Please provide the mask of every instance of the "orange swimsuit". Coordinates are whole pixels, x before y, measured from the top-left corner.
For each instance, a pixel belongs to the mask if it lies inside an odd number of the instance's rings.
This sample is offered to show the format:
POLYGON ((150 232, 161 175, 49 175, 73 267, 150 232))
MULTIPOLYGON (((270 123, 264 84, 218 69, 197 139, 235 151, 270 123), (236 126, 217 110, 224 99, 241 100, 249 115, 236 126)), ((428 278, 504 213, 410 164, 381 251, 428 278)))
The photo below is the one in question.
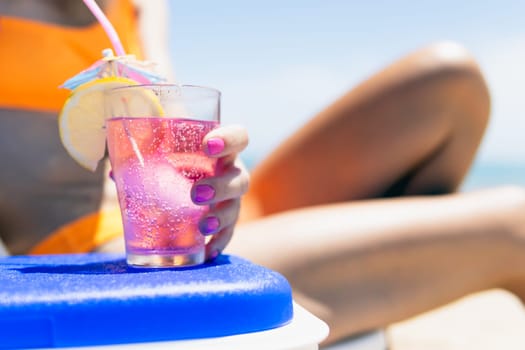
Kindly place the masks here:
MULTIPOLYGON (((0 106, 7 108, 56 112, 60 110, 70 91, 58 88, 64 81, 83 70, 102 57, 102 50, 111 47, 111 43, 100 25, 95 23, 86 27, 66 27, 19 18, 0 16, 0 75, 1 79, 0 90, 0 106)), ((137 29, 135 9, 129 0, 113 0, 109 5, 106 11, 108 18, 115 27, 126 51, 140 57, 141 51, 137 29)))
MULTIPOLYGON (((112 46, 100 24, 95 23, 86 27, 67 27, 20 18, 0 16, 0 108, 29 110, 49 112, 59 112, 70 92, 58 88, 63 82, 86 68, 102 57, 102 50, 112 46)), ((117 236, 122 235, 122 227, 119 210, 115 210, 91 214, 81 218, 58 229, 30 252, 34 254, 43 254, 87 252, 117 236)), ((139 58, 142 54, 139 38, 136 12, 130 0, 114 0, 109 5, 105 12, 118 33, 127 53, 134 54, 139 58)))

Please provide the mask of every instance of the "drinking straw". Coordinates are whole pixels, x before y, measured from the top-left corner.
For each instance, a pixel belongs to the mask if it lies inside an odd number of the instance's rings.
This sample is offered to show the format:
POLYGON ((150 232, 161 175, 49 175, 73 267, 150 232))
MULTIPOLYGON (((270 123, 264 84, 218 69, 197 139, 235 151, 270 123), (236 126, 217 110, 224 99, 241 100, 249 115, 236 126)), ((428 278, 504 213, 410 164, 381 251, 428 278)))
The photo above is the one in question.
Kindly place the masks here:
POLYGON ((117 56, 121 56, 125 55, 125 52, 121 42, 117 33, 113 26, 98 5, 94 0, 83 0, 85 4, 93 14, 104 30, 109 38, 112 44, 114 49, 117 56))
MULTIPOLYGON (((117 33, 115 29, 96 2, 93 0, 83 0, 85 4, 89 9, 103 28, 111 42, 117 56, 124 56, 125 52, 123 46, 117 33)), ((133 138, 126 125, 124 125, 125 130, 128 138, 132 146, 132 148, 138 159, 142 167, 144 167, 144 163, 142 155, 134 138, 133 138)))

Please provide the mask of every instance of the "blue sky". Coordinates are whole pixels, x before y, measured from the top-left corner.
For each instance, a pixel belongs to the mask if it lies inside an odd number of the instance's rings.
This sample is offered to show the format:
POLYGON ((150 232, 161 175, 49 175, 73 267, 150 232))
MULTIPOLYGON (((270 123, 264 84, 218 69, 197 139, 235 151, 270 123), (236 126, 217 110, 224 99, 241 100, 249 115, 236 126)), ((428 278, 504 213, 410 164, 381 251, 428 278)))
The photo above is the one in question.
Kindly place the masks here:
POLYGON ((331 101, 385 65, 409 51, 438 40, 454 40, 463 44, 477 57, 491 87, 493 108, 491 123, 479 156, 478 161, 508 161, 525 163, 525 20, 525 0, 485 1, 361 1, 299 0, 239 1, 235 0, 211 1, 183 1, 175 0, 170 2, 170 51, 178 81, 215 87, 223 91, 223 123, 243 123, 251 134, 251 143, 247 151, 248 156, 260 159, 288 135, 331 101))

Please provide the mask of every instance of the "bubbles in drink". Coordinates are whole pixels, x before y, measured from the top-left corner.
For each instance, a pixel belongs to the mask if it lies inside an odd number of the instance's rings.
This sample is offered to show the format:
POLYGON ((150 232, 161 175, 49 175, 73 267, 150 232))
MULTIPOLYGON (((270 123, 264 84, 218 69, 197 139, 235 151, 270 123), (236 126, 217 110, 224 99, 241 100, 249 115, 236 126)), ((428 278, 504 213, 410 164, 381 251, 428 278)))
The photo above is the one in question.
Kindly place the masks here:
POLYGON ((196 180, 213 175, 216 161, 206 156, 202 151, 202 139, 217 123, 165 118, 119 118, 108 121, 108 133, 115 133, 107 140, 119 140, 107 143, 112 160, 112 166, 122 211, 127 248, 131 253, 144 254, 149 252, 160 253, 182 253, 201 248, 204 243, 204 238, 198 230, 198 222, 206 213, 209 207, 196 205, 192 202, 190 194, 191 187, 196 180))

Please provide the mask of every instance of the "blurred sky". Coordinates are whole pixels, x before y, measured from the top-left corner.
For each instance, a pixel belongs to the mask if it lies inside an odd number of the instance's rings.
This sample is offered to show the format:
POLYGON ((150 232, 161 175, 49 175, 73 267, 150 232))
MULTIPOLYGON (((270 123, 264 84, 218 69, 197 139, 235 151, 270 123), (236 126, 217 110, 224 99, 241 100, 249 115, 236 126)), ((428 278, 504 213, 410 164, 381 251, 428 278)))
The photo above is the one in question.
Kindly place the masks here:
POLYGON ((251 143, 246 153, 258 160, 270 151, 275 145, 326 105, 352 87, 390 62, 410 51, 429 43, 440 40, 453 40, 461 43, 476 56, 486 76, 492 92, 492 120, 478 159, 482 162, 506 161, 525 163, 525 0, 483 1, 428 1, 278 0, 256 1, 224 0, 220 1, 188 1, 170 0, 170 51, 178 81, 216 87, 223 92, 223 123, 240 123, 249 128, 251 143))

